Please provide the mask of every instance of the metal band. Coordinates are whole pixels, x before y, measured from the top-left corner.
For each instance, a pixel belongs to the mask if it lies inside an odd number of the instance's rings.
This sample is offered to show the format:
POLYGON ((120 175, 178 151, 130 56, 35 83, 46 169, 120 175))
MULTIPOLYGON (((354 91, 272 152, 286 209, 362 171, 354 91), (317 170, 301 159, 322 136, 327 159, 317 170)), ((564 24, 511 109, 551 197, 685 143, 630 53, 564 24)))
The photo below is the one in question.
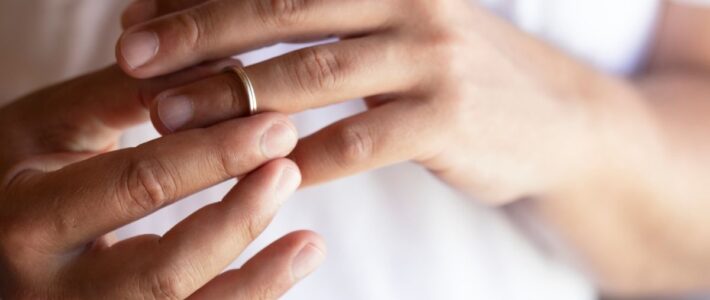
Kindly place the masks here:
POLYGON ((233 72, 238 76, 246 92, 248 99, 248 103, 249 115, 253 115, 258 113, 258 107, 256 95, 255 90, 253 84, 245 70, 242 66, 230 66, 225 68, 225 71, 233 72))

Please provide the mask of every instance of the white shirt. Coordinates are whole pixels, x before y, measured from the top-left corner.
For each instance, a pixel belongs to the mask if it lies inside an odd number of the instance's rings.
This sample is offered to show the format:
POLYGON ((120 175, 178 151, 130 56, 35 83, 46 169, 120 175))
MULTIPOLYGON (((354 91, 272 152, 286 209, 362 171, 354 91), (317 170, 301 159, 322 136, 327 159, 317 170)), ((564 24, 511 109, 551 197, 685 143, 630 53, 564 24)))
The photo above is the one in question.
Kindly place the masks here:
MULTIPOLYGON (((447 187, 421 168, 412 164, 401 164, 343 179, 299 192, 287 202, 273 223, 232 267, 238 267, 243 261, 280 236, 297 229, 310 229, 321 233, 327 241, 329 256, 322 267, 287 294, 286 299, 593 299, 596 295, 593 285, 572 265, 535 244, 514 219, 501 209, 485 207, 447 187)), ((113 61, 113 46, 119 33, 117 15, 127 0, 23 0, 0 2, 0 36, 3 45, 0 74, 0 99, 11 99, 52 82, 82 73, 113 61)), ((482 0, 488 7, 525 30, 556 45, 568 53, 605 71, 618 74, 627 74, 634 71, 642 60, 659 4, 652 0, 518 0, 482 0)), ((143 233, 163 233, 190 213, 209 202, 219 200, 234 182, 229 182, 184 200, 120 230, 118 236, 125 237, 143 233)), ((338 119, 363 110, 360 100, 346 103, 299 114, 293 118, 304 136, 338 119)), ((278 45, 241 56, 249 64, 295 49, 289 45, 278 45)), ((149 124, 129 131, 123 141, 125 146, 135 145, 157 136, 149 124)))

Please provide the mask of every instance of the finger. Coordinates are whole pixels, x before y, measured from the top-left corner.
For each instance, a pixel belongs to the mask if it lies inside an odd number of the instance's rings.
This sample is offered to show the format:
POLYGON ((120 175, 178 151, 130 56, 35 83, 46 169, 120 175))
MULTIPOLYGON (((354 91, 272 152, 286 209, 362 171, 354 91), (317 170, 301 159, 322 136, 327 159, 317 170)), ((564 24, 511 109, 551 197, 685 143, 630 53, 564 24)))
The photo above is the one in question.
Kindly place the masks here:
MULTIPOLYGON (((418 67, 406 62, 411 61, 401 43, 395 43, 386 36, 372 36, 304 49, 251 66, 246 70, 253 84, 258 100, 258 106, 261 111, 276 111, 286 113, 292 113, 323 106, 350 99, 386 93, 400 93, 411 90, 420 81, 418 67)), ((248 114, 248 106, 246 96, 241 79, 233 73, 223 73, 180 87, 162 92, 151 105, 151 118, 157 129, 162 133, 207 126, 228 119, 248 114), (175 111, 183 112, 185 106, 193 107, 190 116, 181 116, 175 119, 175 111)))
POLYGON ((445 119, 423 102, 411 101, 395 101, 383 105, 366 112, 335 123, 312 135, 301 140, 291 156, 302 170, 304 187, 400 162, 432 156, 434 152, 439 151, 440 139, 448 133, 437 131, 436 120, 445 119))
POLYGON ((202 61, 225 57, 281 41, 317 36, 340 35, 349 35, 377 30, 387 26, 392 10, 390 1, 362 0, 329 1, 325 0, 299 1, 291 0, 269 1, 250 0, 238 1, 218 1, 208 2, 190 9, 165 16, 132 28, 123 34, 117 46, 117 59, 122 68, 133 77, 145 78, 168 73, 202 61))
POLYGON ((62 152, 100 152, 113 147, 117 137, 122 130, 146 121, 148 116, 148 112, 144 99, 151 99, 162 90, 191 82, 195 80, 218 72, 230 60, 202 65, 171 75, 149 80, 138 80, 128 77, 116 66, 109 67, 91 74, 48 88, 22 98, 5 108, 0 119, 12 126, 13 146, 3 150, 3 159, 18 161, 40 154, 62 152))
POLYGON ((110 232, 104 236, 104 240, 105 240, 107 246, 109 247, 115 244, 119 241, 119 239, 115 232, 110 232))
POLYGON ((58 285, 66 286, 73 285, 78 287, 72 290, 72 294, 63 295, 71 299, 98 299, 102 298, 115 299, 166 299, 162 281, 157 280, 150 282, 147 274, 154 270, 146 269, 146 265, 154 259, 150 252, 160 240, 160 236, 154 235, 141 235, 126 239, 114 244, 107 243, 102 247, 81 252, 62 268, 62 275, 58 277, 58 285), (93 284, 80 286, 75 284, 79 282, 90 282, 93 284))
POLYGON ((273 243, 247 262, 241 269, 226 272, 211 281, 199 290, 189 298, 193 300, 204 299, 278 299, 284 294, 298 281, 305 277, 321 264, 325 257, 325 246, 322 240, 315 233, 306 231, 298 231, 290 234, 273 243))
POLYGON ((114 152, 71 165, 57 171, 39 175, 25 180, 27 188, 21 191, 28 199, 38 199, 38 201, 29 201, 19 215, 19 219, 25 219, 28 227, 42 235, 42 240, 59 249, 72 248, 146 215, 181 198, 223 181, 249 172, 266 161, 287 155, 296 144, 297 134, 286 116, 277 114, 262 114, 249 118, 230 121, 211 128, 190 131, 157 140, 134 148, 114 152), (43 187, 38 189, 29 187, 43 187))
POLYGON ((40 155, 21 161, 9 166, 0 166, 0 173, 3 177, 0 177, 0 188, 10 187, 14 184, 21 184, 22 179, 33 175, 33 173, 49 172, 58 170, 70 164, 85 160, 96 155, 92 153, 53 153, 55 154, 40 155))
POLYGON ((271 161, 239 182, 223 201, 204 207, 177 225, 166 234, 154 250, 155 261, 150 263, 151 267, 156 268, 158 277, 171 276, 163 270, 176 270, 172 275, 182 278, 191 278, 190 283, 183 284, 182 291, 176 292, 182 297, 191 294, 223 271, 267 226, 285 199, 295 191, 300 183, 300 174, 295 164, 287 159, 271 161))
POLYGON ((137 0, 130 4, 124 11, 121 18, 122 27, 125 29, 130 27, 170 13, 185 9, 207 2, 209 0, 137 0))

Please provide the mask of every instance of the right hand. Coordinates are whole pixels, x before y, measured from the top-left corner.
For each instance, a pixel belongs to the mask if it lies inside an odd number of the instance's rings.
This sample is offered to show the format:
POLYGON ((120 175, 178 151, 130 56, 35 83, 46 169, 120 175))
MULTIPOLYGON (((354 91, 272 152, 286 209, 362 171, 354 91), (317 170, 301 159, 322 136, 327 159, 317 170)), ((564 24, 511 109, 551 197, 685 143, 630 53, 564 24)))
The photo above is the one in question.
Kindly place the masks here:
POLYGON ((323 241, 312 232, 295 232, 277 241, 255 256, 240 269, 221 273, 265 228, 282 203, 300 184, 300 173, 296 165, 283 157, 291 152, 297 141, 296 130, 285 115, 272 113, 228 121, 212 127, 188 131, 155 140, 135 148, 113 151, 120 133, 128 127, 147 120, 147 112, 141 100, 169 87, 186 83, 214 72, 220 68, 197 67, 175 75, 144 81, 128 78, 116 66, 34 93, 0 109, 0 224, 0 299, 120 298, 165 299, 197 298, 202 299, 275 299, 314 269, 323 259, 323 241), (229 179, 245 176, 221 202, 205 206, 178 224, 163 236, 143 235, 115 243, 106 235, 118 228, 141 218, 184 197, 229 179))

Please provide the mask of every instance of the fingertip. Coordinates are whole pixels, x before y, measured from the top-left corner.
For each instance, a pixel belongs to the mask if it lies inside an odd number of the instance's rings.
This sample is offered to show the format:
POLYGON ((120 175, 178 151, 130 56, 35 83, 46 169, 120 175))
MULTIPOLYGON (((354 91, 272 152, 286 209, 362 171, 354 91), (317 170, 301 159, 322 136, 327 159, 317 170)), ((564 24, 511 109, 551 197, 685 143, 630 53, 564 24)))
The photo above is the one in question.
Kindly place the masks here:
POLYGON ((165 94, 156 98, 155 111, 163 126, 170 132, 175 132, 187 126, 193 119, 195 112, 193 100, 186 96, 165 94))
POLYGON ((130 77, 137 79, 147 79, 151 77, 146 75, 145 75, 131 67, 125 59, 123 53, 123 43, 125 32, 119 37, 117 44, 116 42, 115 51, 116 64, 121 71, 130 77))
POLYGON ((321 237, 311 231, 303 230, 290 233, 274 242, 258 253, 239 269, 226 272, 207 284, 195 294, 195 298, 206 299, 230 297, 237 299, 276 299, 285 293, 304 277, 310 274, 321 265, 325 257, 325 247, 321 237))
POLYGON ((319 234, 313 231, 309 230, 300 230, 298 231, 292 232, 285 236, 284 239, 287 240, 291 239, 298 243, 298 248, 302 248, 305 244, 311 244, 315 247, 325 255, 327 255, 327 246, 323 237, 319 234))
POLYGON ((158 55, 160 48, 160 38, 157 33, 149 30, 134 29, 124 32, 120 37, 116 47, 116 55, 117 63, 126 74, 135 78, 145 79, 159 75, 151 66, 158 55))
POLYGON ((263 176, 271 179, 273 188, 277 199, 280 203, 284 201, 297 190, 301 182, 301 175, 300 170, 297 165, 290 160, 285 158, 279 158, 266 163, 258 172, 263 172, 263 176))
POLYGON ((326 255, 323 245, 309 242, 304 244, 294 257, 292 258, 291 267, 291 271, 294 281, 299 281, 311 274, 313 272, 321 266, 325 259, 326 255))
POLYGON ((302 176, 301 173, 299 166, 292 160, 288 158, 282 158, 278 160, 282 165, 283 163, 283 167, 295 172, 298 173, 299 179, 299 183, 301 179, 300 177, 302 176))
POLYGON ((273 167, 276 171, 277 172, 282 172, 283 170, 287 170, 292 171, 298 173, 299 178, 300 176, 300 169, 291 159, 287 158, 278 158, 266 163, 271 167, 273 167))
POLYGON ((264 112, 248 117, 251 118, 262 118, 268 121, 273 122, 280 122, 287 125, 296 132, 296 127, 294 123, 290 120, 289 116, 283 113, 275 112, 264 112))
POLYGON ((275 270, 280 269, 283 275, 291 278, 291 280, 284 280, 293 284, 301 280, 316 270, 323 262, 327 254, 327 248, 321 236, 314 232, 309 230, 300 230, 288 234, 274 242, 258 254, 243 267, 243 269, 250 270, 256 268, 261 268, 267 265, 278 266, 275 270))
POLYGON ((230 193, 226 199, 244 199, 244 197, 250 197, 254 199, 261 199, 262 202, 269 199, 267 202, 274 204, 276 207, 280 207, 300 186, 301 178, 300 172, 293 162, 284 158, 279 158, 267 162, 240 180, 234 190, 234 193, 230 193))
POLYGON ((159 100, 161 96, 160 95, 154 98, 149 111, 151 122, 158 133, 162 136, 168 135, 174 133, 174 132, 169 129, 162 121, 158 112, 158 108, 157 108, 159 100))
POLYGON ((287 167, 283 169, 276 188, 277 196, 282 202, 286 199, 296 191, 300 185, 301 181, 301 177, 300 173, 297 168, 287 167))

